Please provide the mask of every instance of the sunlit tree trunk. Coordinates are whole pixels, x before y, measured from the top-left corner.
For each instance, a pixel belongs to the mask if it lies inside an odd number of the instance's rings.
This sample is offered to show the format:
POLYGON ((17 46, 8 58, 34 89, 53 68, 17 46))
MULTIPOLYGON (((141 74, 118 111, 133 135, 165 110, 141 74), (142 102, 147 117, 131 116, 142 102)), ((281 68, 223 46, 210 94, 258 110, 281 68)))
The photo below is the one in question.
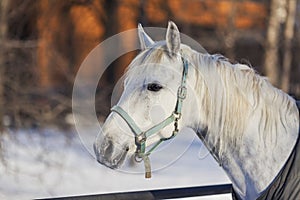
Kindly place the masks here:
POLYGON ((7 16, 6 18, 8 5, 8 0, 0 0, 0 127, 1 133, 3 128, 4 102, 4 76, 6 59, 5 55, 6 49, 5 42, 6 44, 7 36, 7 16))
POLYGON ((287 15, 284 33, 284 39, 285 37, 284 46, 283 69, 281 87, 285 92, 289 92, 290 80, 290 73, 292 61, 292 41, 294 34, 294 27, 296 14, 297 0, 288 0, 287 15))
MULTIPOLYGON (((139 14, 140 4, 141 2, 138 0, 127 0, 126 3, 120 3, 118 9, 117 24, 118 22, 118 32, 120 32, 131 29, 137 28, 139 14)), ((120 78, 124 73, 127 66, 132 60, 135 56, 135 52, 132 52, 128 54, 120 59, 121 67, 119 67, 115 70, 114 75, 116 79, 120 78)), ((122 38, 120 42, 122 46, 126 48, 131 49, 135 46, 136 41, 136 37, 137 36, 133 35, 129 38, 122 38)))
POLYGON ((46 88, 50 87, 51 83, 51 67, 55 66, 51 64, 52 59, 50 55, 50 54, 52 50, 51 48, 54 43, 55 38, 53 36, 53 31, 56 18, 55 13, 51 17, 49 13, 50 9, 52 14, 56 12, 55 11, 50 5, 51 3, 47 0, 43 1, 39 1, 39 17, 37 22, 38 32, 38 43, 39 43, 37 51, 37 61, 39 81, 40 85, 42 88, 46 88))
POLYGON ((284 20, 286 15, 285 4, 286 4, 286 0, 271 0, 270 5, 270 13, 268 27, 267 31, 266 46, 265 59, 264 64, 265 68, 265 72, 271 83, 277 86, 281 85, 280 84, 279 75, 280 70, 279 66, 279 57, 278 57, 280 30, 280 26, 284 20))
POLYGON ((63 79, 65 84, 71 82, 73 77, 69 71, 69 66, 74 63, 73 53, 75 48, 81 48, 74 45, 71 41, 73 41, 74 31, 69 17, 71 1, 49 0, 38 1, 38 14, 37 27, 38 37, 37 60, 39 83, 40 88, 46 89, 44 91, 55 88, 55 87, 59 87, 63 79))
POLYGON ((234 59, 235 55, 234 51, 234 47, 236 42, 236 37, 237 33, 235 25, 236 16, 237 12, 237 8, 238 0, 232 0, 230 1, 231 7, 231 12, 229 13, 228 20, 228 27, 227 25, 224 29, 225 31, 224 38, 225 42, 226 56, 231 59, 234 59))

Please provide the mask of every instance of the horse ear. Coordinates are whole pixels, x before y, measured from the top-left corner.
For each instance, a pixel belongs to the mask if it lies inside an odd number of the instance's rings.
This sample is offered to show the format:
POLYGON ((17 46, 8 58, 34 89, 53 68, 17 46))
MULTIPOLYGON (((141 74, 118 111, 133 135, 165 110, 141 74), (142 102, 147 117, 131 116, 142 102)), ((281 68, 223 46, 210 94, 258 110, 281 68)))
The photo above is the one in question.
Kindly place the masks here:
POLYGON ((178 53, 180 49, 180 42, 181 44, 180 38, 180 34, 178 29, 175 23, 171 21, 169 21, 166 36, 166 42, 169 53, 173 55, 178 53))
POLYGON ((149 46, 153 44, 154 44, 154 42, 145 32, 141 24, 139 22, 138 27, 138 34, 141 47, 142 50, 144 50, 149 46))

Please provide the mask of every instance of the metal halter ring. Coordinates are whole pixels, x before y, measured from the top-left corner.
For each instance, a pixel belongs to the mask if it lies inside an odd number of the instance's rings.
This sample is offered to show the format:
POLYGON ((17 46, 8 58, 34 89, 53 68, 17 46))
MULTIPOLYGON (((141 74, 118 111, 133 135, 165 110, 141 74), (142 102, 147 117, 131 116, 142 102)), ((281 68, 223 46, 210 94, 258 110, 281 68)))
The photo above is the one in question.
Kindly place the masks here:
POLYGON ((134 160, 139 163, 143 161, 143 157, 140 156, 138 152, 137 151, 134 155, 134 160))

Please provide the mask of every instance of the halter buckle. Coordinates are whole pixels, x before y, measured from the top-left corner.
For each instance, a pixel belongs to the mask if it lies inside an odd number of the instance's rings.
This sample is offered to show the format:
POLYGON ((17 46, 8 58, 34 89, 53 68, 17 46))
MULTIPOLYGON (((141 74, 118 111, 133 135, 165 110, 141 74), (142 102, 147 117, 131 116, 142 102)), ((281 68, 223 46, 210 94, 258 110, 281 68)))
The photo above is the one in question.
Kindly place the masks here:
POLYGON ((175 121, 179 120, 181 117, 181 113, 178 113, 174 111, 173 114, 173 115, 175 119, 175 121))
POLYGON ((187 88, 184 86, 180 86, 178 89, 177 94, 178 98, 183 99, 185 99, 187 94, 187 88))

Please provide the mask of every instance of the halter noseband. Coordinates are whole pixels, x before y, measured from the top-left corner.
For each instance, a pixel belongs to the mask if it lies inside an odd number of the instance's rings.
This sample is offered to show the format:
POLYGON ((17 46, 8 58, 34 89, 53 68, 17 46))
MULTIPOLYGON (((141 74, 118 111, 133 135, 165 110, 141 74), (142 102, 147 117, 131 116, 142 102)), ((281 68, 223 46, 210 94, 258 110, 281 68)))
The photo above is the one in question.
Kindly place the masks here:
POLYGON ((135 146, 136 144, 135 160, 138 162, 144 161, 145 169, 145 177, 150 179, 151 175, 151 168, 150 163, 149 156, 153 151, 155 149, 164 141, 171 139, 177 135, 178 131, 178 122, 181 117, 182 111, 182 105, 183 101, 186 97, 187 92, 186 83, 187 76, 188 72, 188 61, 181 56, 183 64, 183 70, 181 82, 177 92, 177 99, 175 108, 171 115, 167 118, 161 122, 155 125, 146 131, 142 131, 128 114, 127 112, 123 110, 120 106, 112 106, 111 111, 116 113, 120 115, 128 125, 134 134, 135 136, 135 146), (161 138, 153 147, 146 152, 146 142, 147 138, 169 125, 174 122, 174 129, 170 137, 161 138))

